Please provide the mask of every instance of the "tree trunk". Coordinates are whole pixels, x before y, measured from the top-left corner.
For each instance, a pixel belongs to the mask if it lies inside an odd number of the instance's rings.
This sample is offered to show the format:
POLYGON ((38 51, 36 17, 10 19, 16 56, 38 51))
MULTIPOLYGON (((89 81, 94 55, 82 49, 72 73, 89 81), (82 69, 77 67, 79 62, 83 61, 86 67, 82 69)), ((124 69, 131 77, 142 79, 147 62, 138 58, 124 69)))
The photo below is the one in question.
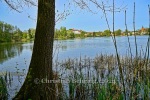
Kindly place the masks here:
POLYGON ((25 81, 18 94, 12 99, 15 100, 26 100, 30 99, 35 100, 55 100, 55 87, 53 83, 46 83, 36 84, 35 81, 39 81, 45 78, 49 80, 52 80, 53 78, 52 65, 53 45, 53 41, 55 25, 55 0, 38 0, 38 14, 36 30, 34 44, 32 56, 29 68, 28 73, 26 77, 25 81))

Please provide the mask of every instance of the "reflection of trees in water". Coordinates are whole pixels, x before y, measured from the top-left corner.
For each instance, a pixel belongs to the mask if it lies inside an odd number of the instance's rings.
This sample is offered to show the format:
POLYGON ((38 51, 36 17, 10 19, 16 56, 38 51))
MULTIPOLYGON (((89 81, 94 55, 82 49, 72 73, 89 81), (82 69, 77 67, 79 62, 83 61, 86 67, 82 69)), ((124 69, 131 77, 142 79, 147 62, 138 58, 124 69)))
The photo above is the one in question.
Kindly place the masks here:
POLYGON ((32 52, 33 49, 33 45, 30 45, 29 47, 32 52))
POLYGON ((7 60, 16 56, 20 55, 23 49, 22 44, 0 44, 0 63, 2 63, 7 60))
POLYGON ((33 48, 33 43, 31 42, 32 43, 24 44, 22 46, 24 50, 31 50, 32 52, 33 48))
POLYGON ((66 45, 62 45, 61 47, 62 51, 63 51, 67 50, 67 46, 66 45))

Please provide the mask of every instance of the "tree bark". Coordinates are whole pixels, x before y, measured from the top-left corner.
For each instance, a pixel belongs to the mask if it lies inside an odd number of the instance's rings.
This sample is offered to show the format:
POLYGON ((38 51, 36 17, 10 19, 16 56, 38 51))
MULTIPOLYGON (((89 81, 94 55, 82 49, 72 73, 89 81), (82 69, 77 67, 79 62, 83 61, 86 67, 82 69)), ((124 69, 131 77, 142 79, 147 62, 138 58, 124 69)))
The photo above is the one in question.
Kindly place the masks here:
POLYGON ((35 83, 35 79, 37 79, 41 80, 44 78, 51 80, 53 79, 52 63, 53 47, 53 43, 55 24, 55 0, 38 0, 38 14, 36 30, 34 44, 32 56, 29 68, 28 73, 26 77, 25 81, 19 92, 13 99, 14 100, 26 100, 30 99, 35 100, 55 100, 55 85, 52 83, 45 83, 37 84, 35 83))

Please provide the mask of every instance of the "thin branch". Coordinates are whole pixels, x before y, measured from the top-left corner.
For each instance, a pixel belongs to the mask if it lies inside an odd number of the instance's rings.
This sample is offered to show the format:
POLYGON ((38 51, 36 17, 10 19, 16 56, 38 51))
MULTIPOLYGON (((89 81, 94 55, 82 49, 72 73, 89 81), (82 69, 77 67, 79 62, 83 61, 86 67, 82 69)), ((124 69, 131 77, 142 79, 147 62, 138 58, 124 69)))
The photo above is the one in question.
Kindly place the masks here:
POLYGON ((76 4, 82 9, 88 9, 88 11, 94 14, 96 14, 96 12, 93 12, 88 5, 84 0, 78 0, 80 1, 73 0, 75 3, 76 4))
POLYGON ((128 39, 129 49, 129 51, 131 55, 131 63, 132 61, 132 54, 130 41, 128 33, 127 29, 128 31, 126 20, 126 9, 125 11, 125 23, 126 31, 125 31, 128 39))
POLYGON ((20 9, 19 11, 18 8, 11 3, 10 2, 9 0, 4 0, 9 7, 14 10, 20 13, 21 13, 20 9))
POLYGON ((136 52, 136 58, 138 55, 137 43, 136 39, 135 26, 135 1, 134 3, 134 7, 133 18, 133 22, 134 34, 135 40, 136 52))
MULTIPOLYGON (((135 26, 135 3, 134 1, 134 5, 133 18, 133 23, 134 33, 135 41, 136 51, 135 64, 135 68, 137 69, 139 67, 138 62, 138 56, 137 43, 136 39, 135 26)), ((130 99, 132 99, 133 93, 132 94, 134 86, 136 82, 136 78, 135 80, 137 73, 138 72, 134 72, 133 81, 131 86, 133 86, 131 88, 130 99)))
POLYGON ((70 11, 72 9, 67 10, 69 7, 70 9, 70 2, 67 6, 66 8, 64 3, 64 10, 61 12, 60 12, 57 10, 55 14, 55 24, 65 19, 67 19, 65 18, 71 14, 70 11))
MULTIPOLYGON (((102 0, 100 1, 102 2, 100 3, 96 0, 72 0, 82 9, 87 9, 91 12, 94 13, 91 9, 89 5, 87 3, 88 1, 92 3, 90 4, 93 4, 98 8, 102 10, 103 10, 103 7, 104 5, 105 11, 113 12, 113 6, 108 4, 108 1, 105 5, 104 2, 102 0), (103 2, 103 4, 102 3, 103 2)), ((114 10, 115 12, 119 12, 125 10, 127 5, 123 7, 122 5, 119 7, 114 7, 114 10)))
POLYGON ((30 4, 34 6, 37 6, 37 4, 31 0, 23 0, 30 4))
POLYGON ((14 0, 16 1, 10 0, 4 0, 5 3, 12 9, 20 13, 21 13, 23 8, 25 8, 22 6, 28 6, 29 8, 29 5, 33 6, 37 6, 37 5, 36 1, 30 0, 14 0))
POLYGON ((115 35, 115 31, 114 33, 115 29, 115 26, 114 28, 115 25, 114 26, 115 23, 115 1, 113 0, 113 32, 114 40, 114 44, 116 52, 118 65, 120 74, 120 77, 122 81, 123 87, 123 91, 125 100, 126 100, 126 91, 125 86, 123 73, 121 64, 120 59, 118 52, 116 40, 115 35))

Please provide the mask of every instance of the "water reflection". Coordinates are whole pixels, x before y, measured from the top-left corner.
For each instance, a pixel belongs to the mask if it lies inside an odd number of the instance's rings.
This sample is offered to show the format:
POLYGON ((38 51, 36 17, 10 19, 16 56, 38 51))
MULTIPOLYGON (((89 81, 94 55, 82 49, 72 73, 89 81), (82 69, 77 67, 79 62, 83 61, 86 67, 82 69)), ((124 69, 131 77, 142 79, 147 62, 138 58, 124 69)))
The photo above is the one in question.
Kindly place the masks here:
MULTIPOLYGON (((101 53, 106 54, 115 54, 115 50, 112 38, 110 37, 97 37, 93 38, 78 39, 66 40, 60 40, 54 41, 54 61, 58 56, 59 60, 63 60, 67 58, 77 58, 81 56, 85 56, 95 57, 96 55, 101 53)), ((23 63, 24 58, 27 59, 28 62, 30 62, 30 60, 32 53, 33 46, 33 42, 28 42, 30 43, 26 43, 22 44, 23 43, 17 44, 0 44, 0 67, 2 66, 1 64, 3 64, 3 66, 8 66, 8 60, 10 65, 14 64, 14 62, 18 62, 23 63), (8 59, 13 58, 15 59, 11 59, 11 61, 8 59), (5 60, 7 62, 4 64, 5 60)), ((124 56, 125 55, 129 52, 128 41, 127 37, 121 36, 123 37, 116 37, 118 49, 119 54, 124 56)), ((140 54, 141 46, 144 51, 147 43, 148 36, 137 36, 138 51, 140 54)), ((130 44, 132 49, 132 53, 134 56, 135 52, 135 48, 134 37, 132 36, 130 36, 130 44)))
POLYGON ((18 56, 22 53, 23 49, 22 44, 0 44, 0 63, 3 63, 4 61, 8 61, 7 60, 16 56, 18 56))
POLYGON ((26 43, 22 44, 23 50, 31 50, 32 52, 33 48, 33 42, 28 42, 30 43, 26 43))

